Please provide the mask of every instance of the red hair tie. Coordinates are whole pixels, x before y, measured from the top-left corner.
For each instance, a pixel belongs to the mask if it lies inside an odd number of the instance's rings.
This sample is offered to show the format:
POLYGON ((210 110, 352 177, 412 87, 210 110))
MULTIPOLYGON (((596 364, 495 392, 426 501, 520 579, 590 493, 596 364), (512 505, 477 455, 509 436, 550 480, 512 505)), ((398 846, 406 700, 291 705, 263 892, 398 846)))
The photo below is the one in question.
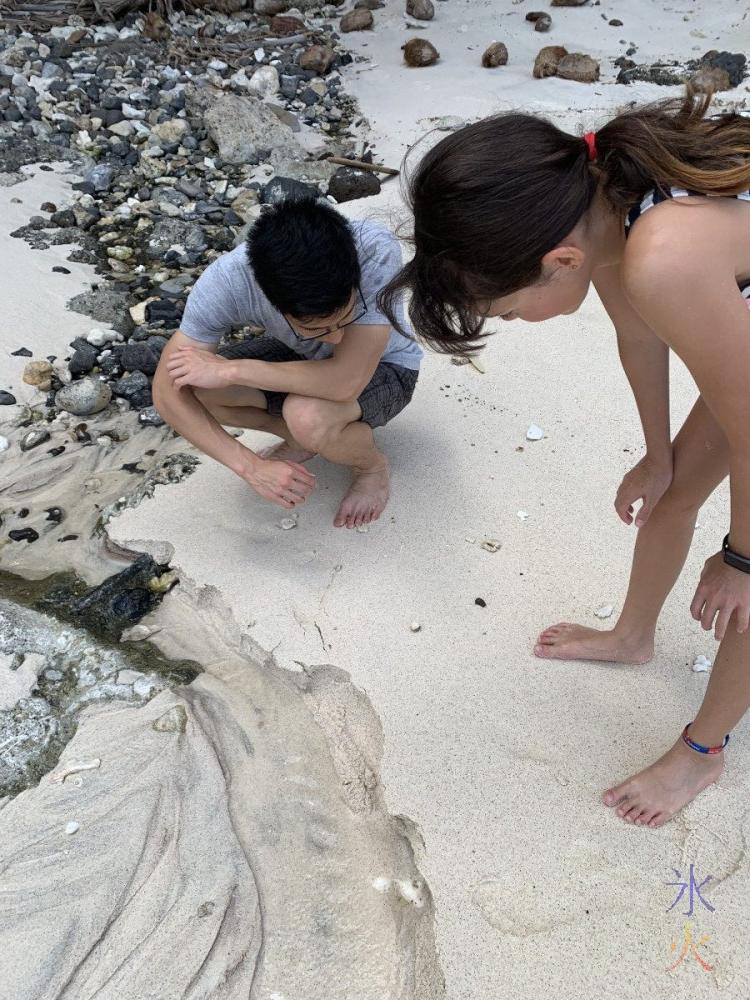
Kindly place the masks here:
POLYGON ((598 154, 596 146, 596 133, 592 131, 584 133, 583 139, 588 149, 588 157, 589 161, 596 161, 598 154))

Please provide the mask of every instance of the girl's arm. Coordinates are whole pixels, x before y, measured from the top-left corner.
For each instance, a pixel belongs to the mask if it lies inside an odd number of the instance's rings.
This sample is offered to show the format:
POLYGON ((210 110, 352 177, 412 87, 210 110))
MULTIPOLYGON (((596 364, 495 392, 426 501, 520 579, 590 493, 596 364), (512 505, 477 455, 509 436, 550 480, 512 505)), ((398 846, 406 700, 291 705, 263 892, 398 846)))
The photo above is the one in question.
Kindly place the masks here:
POLYGON ((672 460, 669 391, 669 348, 644 321, 628 300, 623 286, 621 265, 600 268, 594 275, 594 285, 616 329, 620 360, 634 395, 645 437, 647 458, 655 464, 671 468, 672 460))
POLYGON ((628 296, 640 315, 685 362, 712 414, 726 435, 730 456, 731 519, 730 547, 750 557, 750 313, 735 281, 737 252, 750 256, 750 240, 728 216, 725 205, 693 211, 680 211, 680 207, 667 204, 653 208, 653 220, 647 217, 640 222, 641 229, 630 237, 622 279, 628 296), (670 219, 664 211, 673 211, 670 219))

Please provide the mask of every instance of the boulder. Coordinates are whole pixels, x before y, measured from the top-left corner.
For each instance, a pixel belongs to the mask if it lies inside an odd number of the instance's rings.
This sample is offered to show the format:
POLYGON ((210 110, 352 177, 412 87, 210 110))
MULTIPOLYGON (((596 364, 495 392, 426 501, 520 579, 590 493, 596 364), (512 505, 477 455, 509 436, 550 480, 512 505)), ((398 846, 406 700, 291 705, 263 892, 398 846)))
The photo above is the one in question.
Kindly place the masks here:
POLYGON ((557 76, 564 79, 587 83, 599 81, 600 69, 599 63, 590 56, 580 53, 570 53, 561 59, 557 68, 557 76))
POLYGON ((64 386, 55 394, 55 405, 58 410, 81 416, 87 416, 101 411, 108 405, 112 397, 112 393, 108 384, 104 380, 93 378, 86 378, 64 386))

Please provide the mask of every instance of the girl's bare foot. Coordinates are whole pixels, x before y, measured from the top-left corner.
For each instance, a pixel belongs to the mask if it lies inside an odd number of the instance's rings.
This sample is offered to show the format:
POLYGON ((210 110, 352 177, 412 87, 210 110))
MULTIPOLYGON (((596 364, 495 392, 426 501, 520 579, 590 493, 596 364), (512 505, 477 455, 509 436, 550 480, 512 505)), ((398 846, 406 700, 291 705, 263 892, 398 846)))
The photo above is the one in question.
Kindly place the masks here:
POLYGON ((570 623, 560 623, 544 630, 540 635, 534 648, 534 654, 541 658, 553 658, 569 660, 594 660, 632 664, 644 664, 652 660, 654 649, 653 639, 626 639, 613 630, 603 631, 570 623))
POLYGON ((616 813, 627 822, 657 828, 664 824, 708 786, 717 781, 723 770, 723 754, 705 755, 690 749, 680 738, 670 750, 654 764, 620 784, 605 791, 602 798, 605 805, 616 808, 616 813))
POLYGON ((384 459, 382 464, 372 469, 362 470, 354 469, 351 487, 343 499, 334 520, 334 525, 338 527, 343 526, 353 528, 368 524, 378 519, 387 505, 389 494, 390 476, 388 464, 384 459))
POLYGON ((258 452, 259 457, 266 459, 302 463, 314 458, 316 453, 302 448, 301 446, 293 446, 283 440, 280 444, 263 449, 258 452))

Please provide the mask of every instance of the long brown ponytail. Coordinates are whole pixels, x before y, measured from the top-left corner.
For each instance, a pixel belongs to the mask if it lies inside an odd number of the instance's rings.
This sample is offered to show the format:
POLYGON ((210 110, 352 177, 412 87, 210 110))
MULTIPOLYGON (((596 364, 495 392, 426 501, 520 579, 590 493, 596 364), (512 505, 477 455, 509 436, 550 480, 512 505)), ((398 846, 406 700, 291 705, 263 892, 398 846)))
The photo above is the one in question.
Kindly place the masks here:
POLYGON ((626 209, 638 203, 651 188, 677 186, 703 195, 732 195, 750 189, 750 119, 733 112, 707 118, 711 97, 688 90, 684 98, 637 107, 616 116, 596 133, 597 161, 589 162, 587 144, 540 117, 516 113, 497 115, 467 126, 443 139, 425 154, 407 180, 407 199, 414 217, 414 256, 381 292, 381 306, 396 327, 396 299, 405 289, 412 292, 409 312, 416 334, 440 352, 468 353, 481 344, 484 319, 477 303, 508 295, 540 279, 542 257, 562 241, 586 214, 598 189, 615 208, 626 209))

